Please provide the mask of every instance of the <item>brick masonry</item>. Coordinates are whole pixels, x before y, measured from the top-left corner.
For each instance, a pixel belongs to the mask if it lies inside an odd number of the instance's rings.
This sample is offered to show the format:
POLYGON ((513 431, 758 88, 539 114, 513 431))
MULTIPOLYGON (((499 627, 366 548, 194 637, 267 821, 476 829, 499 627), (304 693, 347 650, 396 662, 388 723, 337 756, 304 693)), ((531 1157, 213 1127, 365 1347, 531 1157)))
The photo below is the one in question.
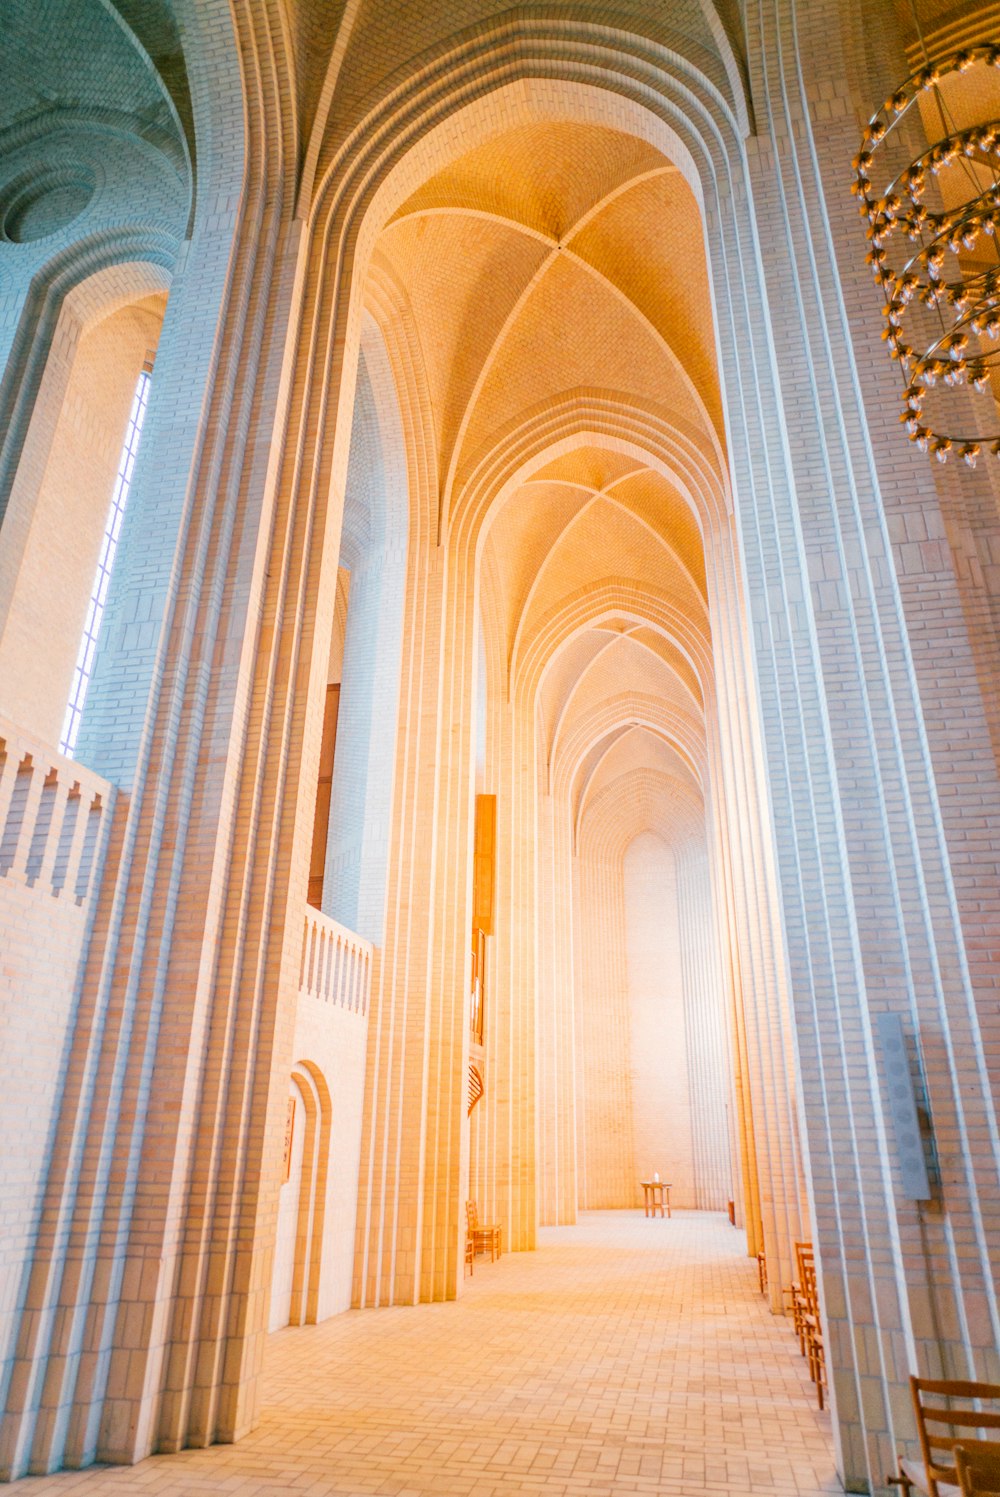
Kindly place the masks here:
POLYGON ((902 442, 847 176, 861 120, 908 68, 896 19, 808 0, 712 10, 691 0, 503 12, 491 2, 346 8, 336 25, 314 4, 177 0, 112 13, 94 0, 28 0, 11 8, 0 132, 0 710, 10 724, 3 827, 9 1021, 39 1124, 0 1192, 12 1237, 0 1468, 5 1476, 238 1439, 256 1425, 274 1273, 295 1317, 461 1297, 465 1201, 471 1193, 520 1250, 585 1207, 621 1205, 668 1133, 687 1202, 715 1206, 732 1189, 749 1252, 766 1251, 774 1312, 802 1235, 817 1241, 839 1472, 849 1489, 877 1492, 912 1430, 904 1391, 909 1370, 999 1377, 997 1084, 998 562, 996 472, 933 471, 902 442), (75 767, 53 753, 100 508, 141 346, 158 340, 155 388, 75 767), (328 1024, 300 970, 323 706, 332 665, 342 673, 343 742, 335 775, 324 907, 372 943, 364 1018, 336 1002, 328 1024), (497 903, 489 944, 484 1098, 467 1118, 472 812, 476 790, 497 794, 497 903), (903 1015, 935 1189, 926 1206, 904 1198, 884 1113, 873 1020, 887 1009, 903 1015), (73 774, 116 806, 103 874, 79 905, 51 892, 73 774), (303 1111, 294 1212, 281 1178, 290 1085, 303 1111), (683 1031, 668 1068, 648 1058, 683 1031))

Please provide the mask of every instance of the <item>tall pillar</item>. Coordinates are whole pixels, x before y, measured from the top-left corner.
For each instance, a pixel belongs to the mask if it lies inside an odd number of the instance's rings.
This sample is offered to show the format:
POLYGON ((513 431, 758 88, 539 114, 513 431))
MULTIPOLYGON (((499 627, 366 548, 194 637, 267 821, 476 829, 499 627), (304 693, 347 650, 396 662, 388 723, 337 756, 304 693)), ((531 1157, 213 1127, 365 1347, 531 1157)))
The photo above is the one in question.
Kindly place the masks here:
MULTIPOLYGON (((904 1391, 908 1372, 996 1378, 1000 1334, 996 1306, 998 1172, 994 1066, 995 976, 983 954, 996 949, 998 788, 992 728, 983 677, 982 634, 970 635, 971 599, 960 580, 969 555, 947 517, 954 497, 937 493, 932 469, 899 438, 895 381, 877 337, 881 322, 843 169, 856 148, 859 122, 907 72, 902 55, 856 67, 854 21, 818 6, 765 5, 755 15, 761 43, 751 68, 759 128, 751 153, 755 206, 781 358, 779 369, 794 495, 773 484, 738 512, 752 595, 761 599, 754 640, 770 781, 787 787, 787 815, 774 822, 804 1098, 803 1110, 841 1470, 848 1488, 878 1491, 913 1432, 904 1391), (927 1112, 932 1201, 906 1197, 885 1102, 886 1078, 875 1027, 881 1013, 899 1014, 908 1038, 910 1068, 927 1112), (862 100, 856 89, 867 73, 875 93, 862 100)), ((968 544, 987 547, 978 473, 948 479, 967 488, 968 544)))
POLYGON ((544 786, 538 796, 538 976, 537 981, 538 1089, 538 1184, 540 1225, 572 1225, 576 1221, 579 1192, 577 1149, 576 1049, 572 832, 568 810, 551 786, 544 786))
POLYGON ((757 730, 746 687, 752 677, 745 636, 745 613, 736 579, 735 540, 722 523, 705 550, 713 619, 713 649, 717 673, 714 700, 709 704, 707 727, 713 812, 723 834, 721 884, 730 909, 730 953, 734 964, 735 1040, 744 1088, 744 1121, 752 1130, 752 1162, 748 1160, 750 1249, 766 1252, 770 1305, 777 1314, 784 1309, 783 1288, 795 1275, 794 1242, 804 1237, 803 1170, 799 1151, 794 1040, 780 912, 771 847, 770 805, 757 730))
POLYGON ((273 452, 247 442, 254 421, 280 439, 289 379, 286 336, 299 290, 301 226, 293 224, 280 144, 268 132, 267 81, 245 93, 240 53, 271 52, 270 81, 283 68, 270 10, 207 2, 185 12, 196 129, 214 132, 199 177, 198 205, 175 278, 161 349, 160 378, 79 754, 124 788, 115 858, 109 864, 80 990, 31 1277, 27 1285, 3 1431, 3 1470, 10 1475, 101 1459, 128 1463, 160 1448, 236 1437, 254 1421, 281 1144, 282 1110, 271 1075, 288 1061, 301 924, 286 942, 288 904, 295 907, 306 854, 291 855, 304 814, 295 763, 279 763, 291 638, 276 627, 273 603, 296 547, 284 551, 273 452), (276 866, 290 870, 272 901, 276 866), (296 789, 281 801, 286 766, 296 789))
POLYGON ((517 701, 507 703, 502 695, 487 705, 495 716, 495 757, 487 756, 487 777, 495 766, 497 790, 497 902, 492 973, 485 1018, 485 1042, 487 1058, 486 1094, 478 1110, 484 1112, 476 1133, 486 1132, 487 1166, 483 1172, 484 1198, 479 1204, 491 1220, 501 1221, 512 1250, 531 1250, 535 1246, 538 1209, 536 1162, 536 1078, 539 1014, 535 1003, 538 962, 538 807, 536 787, 534 711, 517 701))
POLYGON ((411 547, 407 593, 394 847, 389 881, 384 959, 370 1027, 369 1076, 363 1144, 356 1302, 362 1305, 453 1299, 458 1291, 459 1247, 465 1228, 461 1182, 467 1175, 466 1077, 468 1058, 468 996, 473 794, 472 615, 450 587, 446 551, 420 535, 411 547))

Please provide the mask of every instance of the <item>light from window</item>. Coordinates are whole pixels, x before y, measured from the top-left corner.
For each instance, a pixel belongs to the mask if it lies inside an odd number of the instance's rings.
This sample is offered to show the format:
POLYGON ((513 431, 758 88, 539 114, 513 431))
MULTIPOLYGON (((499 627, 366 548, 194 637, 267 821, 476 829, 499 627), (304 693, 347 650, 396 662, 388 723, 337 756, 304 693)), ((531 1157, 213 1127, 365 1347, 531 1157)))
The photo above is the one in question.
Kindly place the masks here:
POLYGON ((133 401, 101 547, 99 560, 88 608, 60 743, 60 751, 69 757, 73 756, 93 667, 97 641, 104 610, 149 397, 150 373, 145 368, 140 374, 133 401))

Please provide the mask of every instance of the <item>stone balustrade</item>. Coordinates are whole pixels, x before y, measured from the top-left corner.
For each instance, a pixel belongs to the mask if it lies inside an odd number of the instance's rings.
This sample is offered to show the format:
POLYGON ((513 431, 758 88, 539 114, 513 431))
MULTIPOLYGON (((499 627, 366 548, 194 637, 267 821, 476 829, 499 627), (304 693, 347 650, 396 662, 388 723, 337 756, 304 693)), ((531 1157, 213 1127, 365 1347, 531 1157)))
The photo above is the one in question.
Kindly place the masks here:
POLYGON ((373 946, 367 940, 311 907, 305 914, 299 983, 300 993, 363 1015, 367 1015, 371 986, 373 946))
POLYGON ((81 907, 96 888, 100 854, 116 791, 109 782, 0 717, 0 877, 81 907))

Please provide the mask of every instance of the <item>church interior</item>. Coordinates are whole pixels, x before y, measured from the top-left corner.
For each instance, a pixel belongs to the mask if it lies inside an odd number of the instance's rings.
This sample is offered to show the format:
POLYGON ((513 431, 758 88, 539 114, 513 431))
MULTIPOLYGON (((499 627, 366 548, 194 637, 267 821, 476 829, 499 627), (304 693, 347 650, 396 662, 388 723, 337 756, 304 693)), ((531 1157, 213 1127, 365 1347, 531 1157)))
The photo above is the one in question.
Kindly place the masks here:
POLYGON ((32 1493, 259 1493, 718 1497, 994 1493, 971 1474, 1000 1418, 1000 5, 924 0, 579 0, 508 7, 480 0, 6 0, 0 25, 0 1473, 32 1493), (940 1448, 928 1445, 927 1394, 976 1408, 940 1448))

